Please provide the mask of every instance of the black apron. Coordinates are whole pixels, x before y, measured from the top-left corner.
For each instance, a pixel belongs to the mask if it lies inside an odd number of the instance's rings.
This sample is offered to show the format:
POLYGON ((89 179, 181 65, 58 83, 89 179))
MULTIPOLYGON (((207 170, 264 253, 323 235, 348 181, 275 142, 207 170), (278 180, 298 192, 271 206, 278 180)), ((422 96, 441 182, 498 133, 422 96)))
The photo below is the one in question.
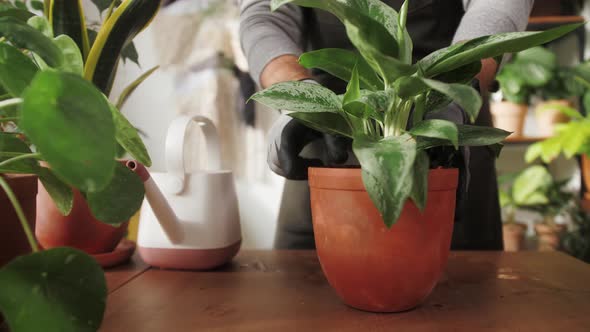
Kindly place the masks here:
MULTIPOLYGON (((488 148, 471 148, 470 165, 471 179, 468 190, 468 196, 462 220, 455 223, 452 246, 456 250, 501 250, 503 246, 500 210, 499 208, 494 155, 488 148)), ((414 62, 436 50, 449 46, 464 14, 462 0, 412 0, 409 5, 407 27, 414 44, 414 62)), ((279 217, 275 247, 282 249, 311 249, 315 248, 311 218, 308 183, 304 181, 286 181, 279 217)), ((344 26, 335 16, 322 10, 304 9, 306 20, 306 33, 310 49, 332 48, 355 49, 347 38, 344 26)), ((344 93, 346 86, 345 82, 320 71, 314 71, 314 78, 337 93, 344 93)), ((476 121, 476 125, 491 126, 492 122, 487 102, 476 121)), ((385 0, 384 2, 397 10, 401 7, 403 0, 385 0)))

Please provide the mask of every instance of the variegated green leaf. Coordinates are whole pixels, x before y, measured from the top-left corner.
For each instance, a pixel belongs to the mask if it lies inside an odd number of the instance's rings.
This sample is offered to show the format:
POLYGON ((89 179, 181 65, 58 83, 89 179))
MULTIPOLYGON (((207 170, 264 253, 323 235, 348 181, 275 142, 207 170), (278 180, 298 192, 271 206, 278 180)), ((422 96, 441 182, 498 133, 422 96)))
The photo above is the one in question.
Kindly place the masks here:
POLYGON ((147 26, 155 15, 158 10, 160 5, 160 1, 148 0, 125 0, 104 23, 100 30, 92 47, 85 66, 85 78, 93 82, 105 95, 109 95, 114 79, 117 65, 123 48, 129 44, 141 30, 147 26))
POLYGON ((302 82, 294 81, 296 82, 285 82, 276 84, 266 89, 255 94, 250 98, 274 109, 279 110, 298 112, 330 112, 337 113, 342 107, 342 103, 336 94, 330 90, 314 83, 302 82))
POLYGON ((50 0, 49 16, 49 20, 56 36, 62 35, 63 34, 69 36, 75 43, 85 58, 88 54, 89 50, 89 42, 82 3, 82 0, 50 0))

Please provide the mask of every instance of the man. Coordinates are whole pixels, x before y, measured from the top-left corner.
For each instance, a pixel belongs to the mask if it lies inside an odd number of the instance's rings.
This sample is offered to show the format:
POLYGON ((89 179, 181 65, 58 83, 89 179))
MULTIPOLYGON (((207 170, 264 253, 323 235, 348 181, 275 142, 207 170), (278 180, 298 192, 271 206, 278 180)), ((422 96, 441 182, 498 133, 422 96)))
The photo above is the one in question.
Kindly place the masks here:
MULTIPOLYGON (((250 66, 250 72, 254 80, 263 88, 285 81, 302 80, 315 80, 338 93, 344 92, 345 83, 324 73, 312 73, 297 63, 298 56, 305 51, 330 47, 354 49, 347 37, 344 27, 337 18, 324 11, 299 7, 290 4, 270 13, 270 0, 242 0, 240 4, 241 14, 240 36, 242 45, 250 66)), ((349 155, 341 138, 319 134, 282 114, 270 131, 269 164, 274 172, 287 178, 280 211, 275 248, 304 249, 314 247, 309 198, 309 189, 306 181, 307 167, 322 164, 336 164, 344 162, 349 155)), ((436 50, 450 45, 455 42, 497 33, 525 30, 534 0, 410 0, 407 23, 407 27, 414 43, 414 61, 436 50)), ((469 182, 468 197, 463 209, 464 215, 455 225, 452 248, 456 249, 473 250, 501 250, 503 246, 501 222, 493 152, 486 148, 471 148, 468 158, 471 177, 469 182)), ((497 70, 497 65, 493 59, 482 60, 482 70, 477 76, 477 85, 485 98, 497 70)), ((462 112, 455 104, 451 104, 443 117, 456 122, 462 122, 462 112)), ((492 126, 492 120, 486 104, 476 121, 477 125, 492 126)), ((397 10, 402 6, 403 0, 385 0, 387 4, 397 10)))

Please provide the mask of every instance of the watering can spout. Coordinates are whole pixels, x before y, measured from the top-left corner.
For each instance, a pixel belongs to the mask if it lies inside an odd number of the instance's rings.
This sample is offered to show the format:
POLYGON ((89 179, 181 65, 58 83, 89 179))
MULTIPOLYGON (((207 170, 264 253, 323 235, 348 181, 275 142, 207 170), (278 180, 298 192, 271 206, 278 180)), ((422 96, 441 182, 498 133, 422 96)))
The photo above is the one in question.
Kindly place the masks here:
POLYGON ((180 221, 170 206, 168 202, 150 175, 146 167, 137 161, 132 160, 126 162, 126 167, 137 174, 144 182, 146 198, 150 205, 154 214, 158 220, 164 232, 172 244, 179 244, 183 239, 183 234, 180 221))

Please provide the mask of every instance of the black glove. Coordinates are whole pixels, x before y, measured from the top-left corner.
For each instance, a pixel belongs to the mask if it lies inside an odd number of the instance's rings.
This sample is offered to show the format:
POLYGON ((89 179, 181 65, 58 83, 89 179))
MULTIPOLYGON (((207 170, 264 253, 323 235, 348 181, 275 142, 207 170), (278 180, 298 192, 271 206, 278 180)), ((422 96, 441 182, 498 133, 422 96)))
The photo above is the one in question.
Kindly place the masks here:
POLYGON ((341 164, 347 161, 351 143, 350 139, 343 137, 324 134, 310 128, 304 125, 297 120, 291 118, 286 115, 281 115, 269 132, 269 146, 267 162, 273 172, 290 180, 307 180, 308 167, 327 166, 334 164, 341 164), (317 141, 321 141, 323 153, 311 158, 305 158, 300 156, 303 149, 309 144, 317 141))

